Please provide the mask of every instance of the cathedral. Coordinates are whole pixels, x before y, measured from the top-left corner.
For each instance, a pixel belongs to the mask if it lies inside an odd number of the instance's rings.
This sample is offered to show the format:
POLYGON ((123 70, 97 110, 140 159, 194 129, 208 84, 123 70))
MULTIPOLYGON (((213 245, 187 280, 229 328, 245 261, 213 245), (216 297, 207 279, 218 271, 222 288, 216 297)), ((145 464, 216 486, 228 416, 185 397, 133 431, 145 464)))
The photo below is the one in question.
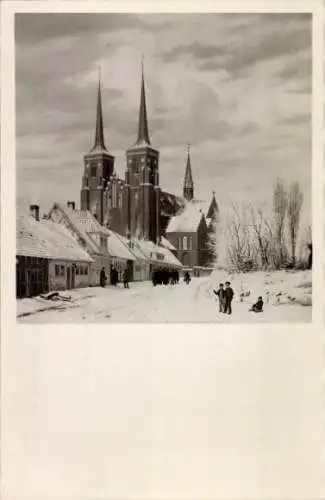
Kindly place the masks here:
POLYGON ((115 158, 105 145, 100 78, 98 85, 96 123, 94 144, 90 151, 84 155, 84 168, 81 191, 81 210, 88 210, 94 215, 100 224, 130 239, 134 238, 147 240, 160 244, 162 236, 166 237, 174 247, 178 258, 185 264, 193 265, 207 265, 208 259, 207 238, 212 229, 219 210, 214 195, 211 203, 207 206, 194 199, 194 188, 189 149, 186 166, 183 191, 183 196, 177 196, 162 190, 159 183, 159 151, 152 146, 149 135, 144 76, 142 66, 140 100, 137 137, 135 143, 126 150, 126 162, 124 180, 118 177, 114 168, 115 158), (193 225, 184 229, 180 223, 189 210, 192 214, 193 225), (180 239, 184 242, 185 232, 192 244, 191 249, 183 251, 180 239), (203 233, 203 238, 195 238, 196 233, 203 233), (192 258, 188 259, 188 252, 192 252, 192 258))

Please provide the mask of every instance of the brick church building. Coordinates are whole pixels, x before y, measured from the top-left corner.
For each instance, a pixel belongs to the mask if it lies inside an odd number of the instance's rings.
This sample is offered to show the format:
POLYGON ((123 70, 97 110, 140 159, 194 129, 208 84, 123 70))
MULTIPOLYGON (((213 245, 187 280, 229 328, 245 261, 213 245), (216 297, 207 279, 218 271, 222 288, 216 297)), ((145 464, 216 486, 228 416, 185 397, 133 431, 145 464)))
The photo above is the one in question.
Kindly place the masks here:
POLYGON ((204 265, 209 261, 206 243, 213 219, 218 208, 214 197, 205 213, 202 203, 194 200, 194 188, 189 151, 188 156, 182 197, 163 191, 159 183, 159 151, 151 145, 149 134, 143 67, 142 69, 137 141, 126 150, 126 162, 124 180, 118 177, 115 170, 115 158, 105 145, 100 80, 98 86, 96 124, 94 144, 90 151, 84 155, 84 168, 81 191, 81 210, 88 210, 95 216, 99 223, 130 239, 134 238, 148 240, 159 244, 163 235, 176 247, 175 255, 186 265, 204 265), (180 222, 188 212, 190 206, 193 216, 191 231, 185 231, 180 222), (185 237, 190 238, 185 245, 185 237))

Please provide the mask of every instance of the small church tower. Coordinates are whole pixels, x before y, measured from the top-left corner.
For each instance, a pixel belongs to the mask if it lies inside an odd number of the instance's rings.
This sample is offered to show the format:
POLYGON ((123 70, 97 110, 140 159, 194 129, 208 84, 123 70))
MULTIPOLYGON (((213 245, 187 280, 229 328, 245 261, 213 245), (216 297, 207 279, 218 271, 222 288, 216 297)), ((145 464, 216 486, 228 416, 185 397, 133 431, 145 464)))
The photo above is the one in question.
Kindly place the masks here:
POLYGON ((131 236, 135 236, 155 242, 159 241, 160 235, 160 199, 159 176, 159 152, 151 146, 149 134, 146 104, 145 88, 143 66, 142 62, 141 81, 141 88, 137 139, 134 145, 129 148, 126 152, 126 162, 125 182, 129 193, 129 215, 128 219, 129 223, 128 232, 131 236))
POLYGON ((81 199, 81 209, 90 211, 98 220, 102 225, 104 221, 104 204, 103 195, 108 181, 113 174, 114 170, 114 157, 108 151, 105 145, 101 93, 101 82, 99 76, 97 99, 96 124, 94 145, 90 151, 84 157, 84 174, 82 178, 81 199))
POLYGON ((186 168, 184 181, 183 190, 183 196, 187 201, 191 201, 194 197, 194 186, 192 174, 190 155, 190 146, 188 143, 188 151, 186 168))

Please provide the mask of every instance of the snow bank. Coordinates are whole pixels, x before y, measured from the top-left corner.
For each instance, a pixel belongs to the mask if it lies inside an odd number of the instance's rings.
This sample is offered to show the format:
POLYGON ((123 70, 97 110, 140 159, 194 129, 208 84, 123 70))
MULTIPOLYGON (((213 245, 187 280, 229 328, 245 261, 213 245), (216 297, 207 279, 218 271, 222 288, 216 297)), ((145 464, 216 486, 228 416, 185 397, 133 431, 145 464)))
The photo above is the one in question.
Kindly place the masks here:
POLYGON ((269 304, 273 306, 277 306, 285 304, 293 305, 312 306, 312 290, 311 271, 284 271, 241 273, 230 274, 222 270, 215 270, 210 277, 210 284, 215 287, 226 281, 230 281, 235 293, 234 301, 248 302, 250 305, 256 301, 258 296, 262 296, 265 304, 269 304))

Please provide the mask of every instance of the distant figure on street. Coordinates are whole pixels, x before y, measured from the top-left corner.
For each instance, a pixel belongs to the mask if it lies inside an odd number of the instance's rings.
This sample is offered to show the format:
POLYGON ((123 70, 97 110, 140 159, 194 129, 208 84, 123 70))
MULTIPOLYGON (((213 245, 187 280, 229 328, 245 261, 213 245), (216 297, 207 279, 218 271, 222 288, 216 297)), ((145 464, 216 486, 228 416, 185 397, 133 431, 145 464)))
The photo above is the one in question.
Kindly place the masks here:
POLYGON ((101 270, 100 275, 100 285, 101 287, 105 287, 107 278, 105 273, 105 269, 104 266, 101 270))
POLYGON ((230 282, 228 281, 225 283, 226 287, 224 292, 225 296, 225 302, 224 313, 231 315, 232 313, 232 306, 231 306, 234 294, 234 292, 230 285, 230 282))
POLYGON ((219 303, 219 312, 224 312, 225 306, 225 291, 223 283, 220 283, 219 285, 219 289, 216 291, 214 288, 213 292, 217 297, 218 295, 219 303))
POLYGON ((123 273, 123 278, 124 288, 129 288, 129 275, 128 270, 126 267, 123 273))
POLYGON ((263 310, 263 304, 264 306, 263 300, 261 296, 259 296, 257 302, 251 307, 250 311, 255 312, 262 312, 263 310))
POLYGON ((308 244, 309 255, 308 258, 308 269, 312 269, 312 244, 308 244))
POLYGON ((190 276, 188 271, 186 271, 184 276, 184 280, 186 284, 189 284, 191 280, 190 276))
POLYGON ((118 281, 118 273, 117 268, 116 270, 113 266, 111 269, 111 284, 114 286, 116 286, 118 281))

